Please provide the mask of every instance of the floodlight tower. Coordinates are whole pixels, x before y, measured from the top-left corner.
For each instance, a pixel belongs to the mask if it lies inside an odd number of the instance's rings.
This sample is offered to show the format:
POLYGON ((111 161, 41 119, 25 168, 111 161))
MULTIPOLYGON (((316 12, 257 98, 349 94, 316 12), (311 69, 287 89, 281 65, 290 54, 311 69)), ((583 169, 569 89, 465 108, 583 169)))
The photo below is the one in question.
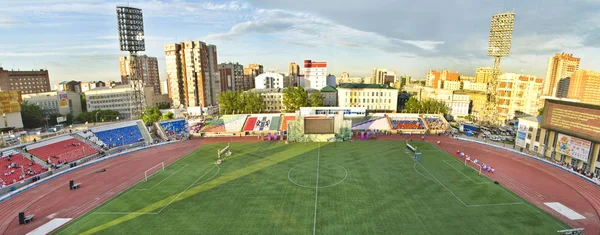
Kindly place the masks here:
POLYGON ((488 85, 486 94, 487 98, 483 120, 489 124, 498 124, 498 104, 496 99, 499 71, 500 73, 501 58, 509 55, 510 53, 515 16, 515 12, 504 12, 493 15, 491 21, 489 41, 488 52, 488 56, 494 57, 494 62, 492 75, 487 85, 488 85))
POLYGON ((129 52, 129 60, 130 64, 129 79, 133 91, 130 97, 130 117, 132 120, 136 118, 138 114, 142 111, 145 101, 143 90, 143 82, 141 74, 138 70, 136 60, 137 52, 141 51, 145 51, 145 46, 142 9, 123 6, 117 6, 116 9, 118 24, 120 46, 120 50, 129 52))

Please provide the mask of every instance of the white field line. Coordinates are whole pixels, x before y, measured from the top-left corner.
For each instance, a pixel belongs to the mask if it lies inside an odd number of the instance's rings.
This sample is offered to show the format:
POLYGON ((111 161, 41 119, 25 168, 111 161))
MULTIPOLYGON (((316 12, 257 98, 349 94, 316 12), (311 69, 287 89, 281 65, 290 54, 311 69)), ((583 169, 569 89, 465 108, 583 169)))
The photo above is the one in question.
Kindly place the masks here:
MULTIPOLYGON (((216 173, 208 179, 199 183, 198 184, 206 182, 210 180, 216 176, 220 171, 220 168, 216 165, 215 165, 207 171, 189 186, 180 193, 166 205, 157 212, 119 212, 101 211, 97 211, 92 213, 95 214, 142 214, 153 215, 157 215, 160 213, 182 194, 190 188, 195 185, 197 185, 197 182, 201 179, 209 172, 216 167, 218 169, 216 173)), ((113 201, 117 199, 116 197, 113 201)), ((179 169, 181 170, 183 167, 179 169)))
POLYGON ((446 161, 452 161, 450 160, 444 160, 442 161, 451 167, 464 176, 470 180, 475 184, 491 184, 494 182, 477 182, 472 179, 472 178, 465 174, 461 171, 453 166, 446 161))
POLYGON ((317 170, 316 177, 315 196, 315 201, 314 218, 313 235, 317 234, 316 233, 317 212, 318 200, 318 191, 319 185, 318 187, 319 177, 319 170, 320 152, 320 144, 319 142, 318 149, 317 170))
POLYGON ((208 170, 201 176, 195 181, 191 184, 185 189, 170 201, 167 205, 157 212, 158 213, 162 212, 165 208, 166 208, 172 203, 180 196, 190 188, 193 186, 201 179, 213 169, 216 167, 220 170, 221 169, 217 166, 219 165, 214 165, 213 167, 208 170))
POLYGON ((177 173, 181 170, 189 165, 190 164, 187 164, 185 165, 173 173, 162 180, 156 184, 149 188, 133 189, 134 190, 150 190, 157 186, 158 185, 159 185, 166 180, 177 173))
MULTIPOLYGON (((517 205, 524 204, 522 201, 510 203, 487 204, 475 204, 469 205, 465 203, 452 191, 447 187, 438 179, 426 168, 421 164, 418 162, 417 161, 418 166, 419 164, 423 169, 427 171, 429 175, 430 175, 441 185, 448 191, 460 202, 466 207, 479 207, 496 206, 500 206, 517 205)), ((411 156, 407 154, 409 157, 411 156)))

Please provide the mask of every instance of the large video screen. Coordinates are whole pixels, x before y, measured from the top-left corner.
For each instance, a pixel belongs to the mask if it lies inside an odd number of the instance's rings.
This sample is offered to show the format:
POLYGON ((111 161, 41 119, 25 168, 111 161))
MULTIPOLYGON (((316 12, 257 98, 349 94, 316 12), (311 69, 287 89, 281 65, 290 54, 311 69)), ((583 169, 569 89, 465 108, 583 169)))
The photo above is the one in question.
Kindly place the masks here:
POLYGON ((600 106, 588 104, 570 102, 553 100, 546 100, 544 110, 541 126, 544 128, 568 134, 572 136, 594 141, 595 142, 600 142, 600 106))
POLYGON ((334 132, 334 119, 332 118, 305 118, 305 131, 304 129, 305 134, 333 134, 334 132))

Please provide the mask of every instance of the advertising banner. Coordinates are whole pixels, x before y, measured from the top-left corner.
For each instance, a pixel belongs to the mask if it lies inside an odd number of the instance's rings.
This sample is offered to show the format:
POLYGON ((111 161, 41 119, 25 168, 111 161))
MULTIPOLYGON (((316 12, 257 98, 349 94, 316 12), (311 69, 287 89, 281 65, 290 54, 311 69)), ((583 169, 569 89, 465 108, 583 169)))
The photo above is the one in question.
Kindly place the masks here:
POLYGON ((518 131, 517 132, 516 145, 522 147, 526 147, 526 143, 525 141, 527 133, 527 126, 525 125, 519 125, 518 131))
POLYGON ((59 106, 60 107, 66 107, 70 106, 68 104, 67 93, 65 92, 58 92, 59 106))
POLYGON ((558 139, 556 149, 557 152, 571 157, 577 159, 587 162, 590 151, 591 146, 591 142, 589 141, 570 136, 562 134, 558 134, 558 139))
POLYGON ((61 116, 57 117, 57 123, 66 122, 67 120, 66 116, 61 116))

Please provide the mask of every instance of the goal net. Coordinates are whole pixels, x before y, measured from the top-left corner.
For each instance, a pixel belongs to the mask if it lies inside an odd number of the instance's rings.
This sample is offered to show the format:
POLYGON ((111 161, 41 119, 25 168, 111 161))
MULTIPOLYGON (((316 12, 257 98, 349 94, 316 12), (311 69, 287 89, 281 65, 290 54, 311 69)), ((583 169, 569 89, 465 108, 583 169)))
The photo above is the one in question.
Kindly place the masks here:
POLYGON ((147 179, 156 173, 162 171, 164 171, 164 162, 162 162, 150 168, 144 172, 144 180, 147 181, 149 180, 147 179))

